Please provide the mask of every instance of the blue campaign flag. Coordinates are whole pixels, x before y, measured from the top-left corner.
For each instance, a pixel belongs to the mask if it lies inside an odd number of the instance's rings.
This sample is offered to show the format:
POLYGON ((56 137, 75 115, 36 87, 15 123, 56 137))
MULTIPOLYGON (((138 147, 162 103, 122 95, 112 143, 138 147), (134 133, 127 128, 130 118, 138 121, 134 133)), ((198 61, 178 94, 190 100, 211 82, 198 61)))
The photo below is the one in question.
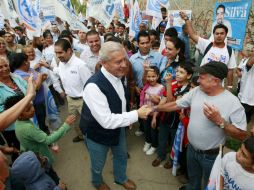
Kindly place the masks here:
POLYGON ((76 15, 75 11, 72 5, 70 0, 58 0, 67 10, 71 12, 71 13, 76 15))
POLYGON ((34 19, 34 16, 39 16, 37 15, 33 15, 36 14, 36 11, 33 11, 33 7, 30 1, 31 0, 17 0, 17 4, 18 12, 22 20, 27 26, 34 30, 36 29, 36 23, 34 19))
POLYGON ((47 86, 48 85, 44 85, 45 101, 47 117, 47 121, 51 130, 55 130, 58 129, 61 123, 60 114, 54 100, 53 96, 51 92, 47 86))
POLYGON ((124 17, 125 19, 124 15, 123 8, 122 4, 120 0, 118 0, 115 4, 115 11, 118 15, 119 17, 119 21, 124 24, 125 24, 124 17))
POLYGON ((227 44, 230 46, 234 49, 238 50, 242 50, 246 31, 246 27, 252 2, 251 0, 241 0, 243 1, 229 2, 218 2, 215 4, 214 13, 214 20, 212 26, 212 32, 214 27, 217 24, 223 24, 228 27, 227 44))
POLYGON ((175 136, 174 143, 172 147, 172 149, 171 156, 173 160, 172 175, 176 176, 177 171, 177 167, 179 163, 179 156, 181 151, 182 153, 182 147, 184 134, 185 130, 184 132, 184 127, 181 121, 178 126, 178 128, 175 136))
POLYGON ((131 10, 130 26, 130 35, 133 36, 137 35, 137 34, 139 31, 139 25, 141 24, 142 20, 141 12, 140 11, 138 1, 135 1, 135 2, 133 6, 133 10, 131 10))
POLYGON ((169 3, 169 0, 149 0, 147 1, 146 10, 146 14, 149 15, 159 18, 162 18, 161 10, 161 6, 167 7, 169 3))

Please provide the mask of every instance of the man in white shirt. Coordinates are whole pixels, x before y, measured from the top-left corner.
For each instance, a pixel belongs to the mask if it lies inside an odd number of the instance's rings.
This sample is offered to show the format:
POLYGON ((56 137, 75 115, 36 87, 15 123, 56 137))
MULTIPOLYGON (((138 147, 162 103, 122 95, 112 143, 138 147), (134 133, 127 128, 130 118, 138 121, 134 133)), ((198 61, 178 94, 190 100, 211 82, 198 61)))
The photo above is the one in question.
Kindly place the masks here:
POLYGON ((87 41, 87 45, 88 43, 89 48, 82 52, 80 56, 81 59, 85 62, 92 73, 93 75, 95 72, 95 67, 99 60, 99 51, 101 48, 101 40, 98 32, 94 30, 90 30, 86 35, 87 41))
POLYGON ((180 12, 180 15, 183 20, 185 20, 187 32, 188 32, 189 36, 197 45, 197 47, 204 56, 202 62, 201 61, 201 66, 212 61, 216 61, 221 62, 227 65, 228 69, 228 73, 227 80, 228 89, 232 89, 233 81, 233 71, 236 67, 236 62, 234 53, 231 48, 226 45, 225 42, 226 37, 228 32, 228 28, 225 25, 221 24, 216 25, 213 30, 214 40, 212 43, 208 40, 202 38, 196 34, 195 33, 191 25, 191 23, 188 17, 184 12, 180 12))
MULTIPOLYGON (((66 96, 67 94, 68 110, 69 114, 75 114, 73 115, 81 114, 81 111, 83 103, 82 97, 83 91, 84 86, 87 80, 90 78, 91 74, 90 70, 87 67, 85 63, 74 55, 71 45, 66 39, 59 39, 55 44, 55 52, 57 57, 60 61, 58 67, 54 68, 54 72, 56 72, 60 77, 66 96)), ((73 139, 73 142, 78 142, 82 140, 83 140, 83 136, 78 126, 76 129, 78 136, 73 139)))
POLYGON ((103 44, 100 53, 100 57, 102 66, 101 70, 96 73, 88 80, 83 92, 83 100, 85 100, 82 110, 80 125, 82 131, 86 138, 87 147, 90 155, 91 162, 92 182, 97 190, 110 190, 110 188, 103 180, 102 175, 102 171, 105 164, 108 150, 111 149, 113 156, 113 162, 115 182, 121 185, 128 190, 135 190, 136 186, 134 182, 129 179, 126 175, 127 161, 127 149, 126 142, 125 127, 133 123, 138 121, 138 117, 146 118, 146 115, 144 107, 134 111, 126 112, 126 107, 125 90, 121 78, 125 75, 128 68, 126 53, 123 46, 118 43, 109 41, 103 44))

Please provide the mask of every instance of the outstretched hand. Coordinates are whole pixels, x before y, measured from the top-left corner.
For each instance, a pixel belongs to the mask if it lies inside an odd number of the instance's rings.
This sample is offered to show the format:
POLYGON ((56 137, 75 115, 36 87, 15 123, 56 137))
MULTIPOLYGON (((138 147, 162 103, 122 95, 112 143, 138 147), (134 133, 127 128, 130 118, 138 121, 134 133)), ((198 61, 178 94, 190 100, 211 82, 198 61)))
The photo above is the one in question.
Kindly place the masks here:
POLYGON ((66 118, 65 123, 67 123, 69 125, 73 124, 75 122, 76 118, 76 116, 74 115, 70 115, 66 118))
POLYGON ((152 108, 146 105, 143 106, 137 110, 138 114, 138 117, 143 119, 147 119, 148 115, 152 112, 152 108))

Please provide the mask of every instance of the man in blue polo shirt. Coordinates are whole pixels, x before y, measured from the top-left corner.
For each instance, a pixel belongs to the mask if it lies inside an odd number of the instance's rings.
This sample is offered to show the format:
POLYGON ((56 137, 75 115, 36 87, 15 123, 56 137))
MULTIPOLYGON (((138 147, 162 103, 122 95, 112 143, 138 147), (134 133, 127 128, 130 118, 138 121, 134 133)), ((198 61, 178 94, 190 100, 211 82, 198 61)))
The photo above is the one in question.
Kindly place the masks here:
MULTIPOLYGON (((139 50, 137 53, 131 56, 130 61, 132 65, 134 77, 137 86, 136 87, 137 100, 139 103, 139 97, 141 90, 143 87, 142 79, 144 71, 144 62, 148 63, 151 65, 157 66, 160 70, 161 71, 165 66, 167 62, 167 58, 161 55, 160 53, 152 51, 151 48, 150 37, 147 31, 141 31, 138 35, 137 39, 139 50)), ((140 129, 140 130, 135 133, 138 136, 142 135, 142 123, 140 129)))

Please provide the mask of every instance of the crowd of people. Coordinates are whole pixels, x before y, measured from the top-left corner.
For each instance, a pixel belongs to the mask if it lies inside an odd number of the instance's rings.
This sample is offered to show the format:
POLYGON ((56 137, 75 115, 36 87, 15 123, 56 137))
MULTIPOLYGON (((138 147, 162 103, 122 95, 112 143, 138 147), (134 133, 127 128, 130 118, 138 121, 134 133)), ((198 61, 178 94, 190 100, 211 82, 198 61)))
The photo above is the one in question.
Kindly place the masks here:
POLYGON ((163 20, 155 31, 145 23, 141 23, 138 34, 133 37, 128 36, 128 28, 116 19, 106 28, 96 19, 89 27, 86 20, 82 23, 89 28, 88 32, 80 30, 72 30, 58 18, 45 30, 30 39, 26 36, 26 28, 22 25, 12 28, 6 19, 4 29, 0 31, 0 129, 2 134, 0 138, 0 190, 5 189, 51 190, 55 189, 66 190, 67 186, 60 179, 52 166, 54 159, 53 152, 58 152, 59 147, 55 143, 74 126, 77 135, 72 139, 73 143, 84 142, 90 157, 91 181, 96 190, 111 190, 103 179, 102 174, 109 148, 113 155, 113 173, 115 182, 128 190, 135 190, 138 186, 126 175, 128 152, 126 141, 128 127, 135 123, 139 124, 135 134, 139 138, 144 137, 143 152, 147 155, 156 155, 151 165, 157 168, 163 161, 165 170, 175 167, 177 177, 182 176, 184 185, 179 190, 198 190, 206 187, 220 146, 225 144, 227 136, 244 142, 238 151, 229 153, 222 158, 220 188, 229 190, 236 189, 253 190, 254 186, 250 183, 254 178, 254 130, 247 130, 247 125, 251 120, 254 109, 254 88, 252 82, 254 78, 254 46, 245 53, 245 57, 239 64, 231 47, 227 46, 228 26, 221 23, 214 24, 212 32, 213 39, 206 39, 196 34, 188 17, 183 11, 179 14, 185 22, 180 36, 174 27, 166 28, 167 18, 165 14, 166 9, 162 8, 163 20), (61 126, 54 130, 47 121, 47 92, 51 93, 59 111, 66 102, 69 115, 61 126), (199 64, 190 51, 190 40, 194 43, 202 59, 199 64), (5 154, 10 154, 12 162, 9 167, 5 154), (180 149, 177 164, 175 158, 176 150, 180 149), (160 50, 161 43, 165 43, 165 49, 160 50))

